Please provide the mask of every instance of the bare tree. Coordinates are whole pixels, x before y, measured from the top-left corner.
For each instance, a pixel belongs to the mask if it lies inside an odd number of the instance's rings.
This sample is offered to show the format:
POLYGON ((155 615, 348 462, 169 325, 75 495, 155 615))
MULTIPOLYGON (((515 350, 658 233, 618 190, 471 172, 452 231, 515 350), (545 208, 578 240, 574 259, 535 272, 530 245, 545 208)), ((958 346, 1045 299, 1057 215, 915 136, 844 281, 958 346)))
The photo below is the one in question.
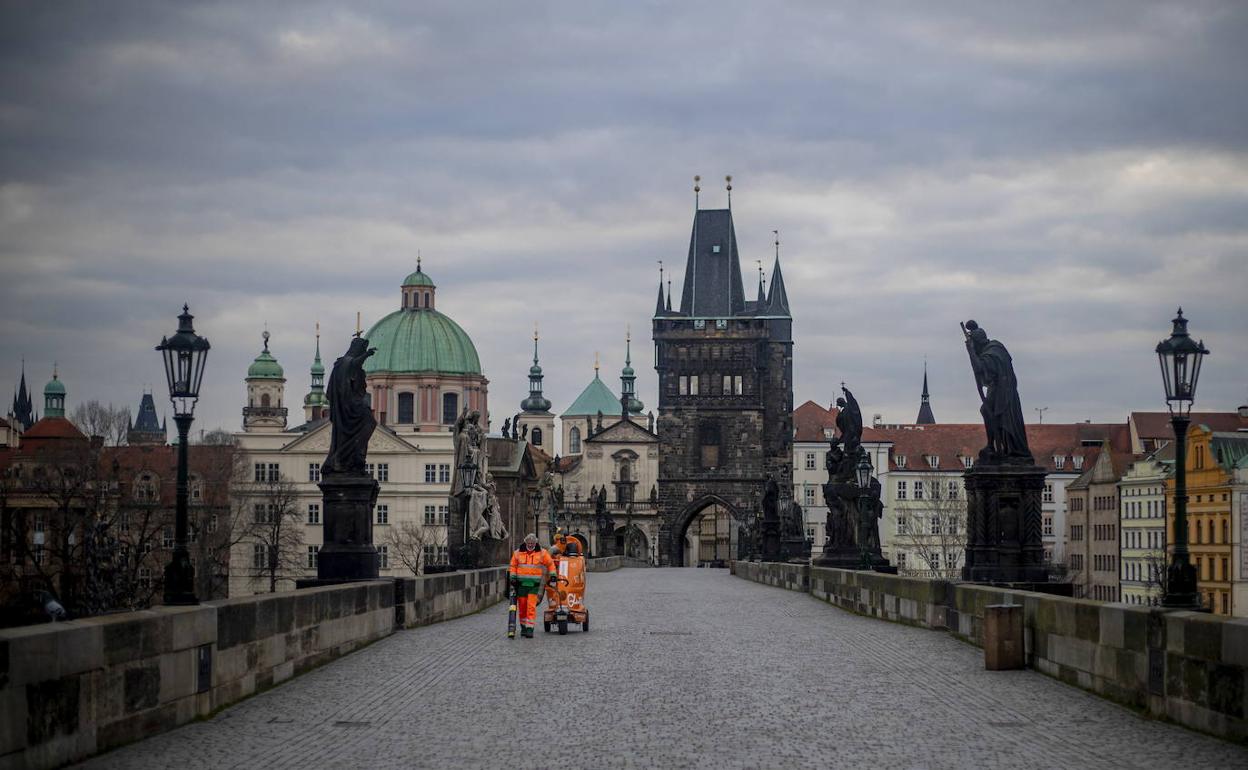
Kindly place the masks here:
POLYGON ((919 568, 909 567, 906 572, 925 571, 934 577, 949 580, 959 579, 965 556, 967 529, 967 512, 963 483, 959 475, 931 472, 914 479, 912 500, 898 501, 896 514, 898 531, 895 540, 898 546, 914 554, 923 566, 919 568))
POLYGON ((191 548, 196 564, 196 591, 199 599, 227 597, 232 557, 236 546, 251 535, 254 519, 254 502, 234 493, 235 488, 249 481, 247 457, 231 439, 228 443, 195 446, 191 486, 190 525, 192 540, 191 548))
POLYGON ((280 580, 303 574, 306 567, 305 554, 301 552, 303 544, 303 521, 297 505, 298 495, 295 485, 287 479, 281 477, 254 484, 246 497, 252 509, 248 540, 253 542, 252 572, 258 578, 267 579, 270 593, 276 591, 280 580))
POLYGON ((129 407, 116 407, 111 404, 106 405, 96 400, 92 400, 78 404, 72 412, 69 419, 87 436, 101 436, 107 446, 120 446, 125 445, 132 418, 129 407))
POLYGON ((386 528, 385 544, 389 547, 390 554, 405 568, 417 576, 421 575, 425 566, 425 546, 437 547, 446 544, 441 536, 443 527, 405 521, 397 525, 386 528))

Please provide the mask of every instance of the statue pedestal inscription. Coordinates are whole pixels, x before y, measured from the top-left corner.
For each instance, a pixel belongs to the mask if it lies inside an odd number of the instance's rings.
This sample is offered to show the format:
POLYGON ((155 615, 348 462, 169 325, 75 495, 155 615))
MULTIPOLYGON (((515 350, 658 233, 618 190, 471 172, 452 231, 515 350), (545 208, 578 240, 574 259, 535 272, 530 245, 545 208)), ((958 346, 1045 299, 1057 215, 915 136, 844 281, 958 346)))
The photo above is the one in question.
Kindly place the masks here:
POLYGON ((978 465, 965 473, 968 506, 966 559, 962 578, 970 582, 993 583, 1041 583, 1049 580, 1043 556, 1041 499, 1046 474, 1043 468, 1030 464, 1024 465, 1001 464, 997 465, 978 465))

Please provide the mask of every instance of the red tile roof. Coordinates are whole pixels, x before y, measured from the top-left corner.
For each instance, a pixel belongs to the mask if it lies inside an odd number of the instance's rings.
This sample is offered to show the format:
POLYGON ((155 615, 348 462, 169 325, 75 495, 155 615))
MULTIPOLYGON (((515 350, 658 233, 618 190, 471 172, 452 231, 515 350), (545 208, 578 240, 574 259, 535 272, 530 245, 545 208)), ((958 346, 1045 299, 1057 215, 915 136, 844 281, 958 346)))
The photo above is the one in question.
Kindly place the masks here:
POLYGON ((43 417, 22 435, 23 444, 33 439, 73 439, 86 440, 87 438, 72 422, 63 417, 43 417))
POLYGON ((812 401, 807 401, 793 411, 793 423, 795 431, 795 440, 799 442, 826 441, 825 429, 834 429, 836 418, 840 410, 836 408, 826 409, 812 401))
MULTIPOLYGON (((934 470, 956 471, 965 469, 963 457, 977 458, 986 441, 984 425, 977 424, 944 424, 904 426, 864 429, 863 442, 891 442, 890 469, 897 469, 897 456, 905 456, 906 469, 911 471, 931 468, 928 457, 936 457, 938 464, 934 470)), ((1028 442, 1036 463, 1050 472, 1077 472, 1073 457, 1083 457, 1083 468, 1090 466, 1098 455, 1103 441, 1109 441, 1111 447, 1120 451, 1129 451, 1129 436, 1126 425, 1076 423, 1070 424, 1026 425, 1028 442), (1061 470, 1056 467, 1055 457, 1065 458, 1061 470)))
MULTIPOLYGON (((1159 439, 1168 441, 1173 439, 1173 429, 1168 412, 1131 412, 1130 419, 1135 425, 1137 435, 1142 439, 1159 439)), ((1190 414, 1191 425, 1204 425, 1216 432, 1232 432, 1248 428, 1248 418, 1241 417, 1238 412, 1194 412, 1190 414)))

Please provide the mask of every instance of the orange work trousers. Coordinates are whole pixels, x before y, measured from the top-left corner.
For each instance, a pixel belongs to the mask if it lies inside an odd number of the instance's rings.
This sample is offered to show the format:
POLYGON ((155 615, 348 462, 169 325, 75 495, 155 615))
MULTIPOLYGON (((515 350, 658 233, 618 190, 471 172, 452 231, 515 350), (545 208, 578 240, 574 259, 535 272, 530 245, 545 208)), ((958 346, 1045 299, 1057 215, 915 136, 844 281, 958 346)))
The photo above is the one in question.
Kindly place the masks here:
POLYGON ((533 628, 535 626, 536 610, 539 598, 539 594, 521 594, 516 597, 517 607, 517 613, 521 627, 533 628))

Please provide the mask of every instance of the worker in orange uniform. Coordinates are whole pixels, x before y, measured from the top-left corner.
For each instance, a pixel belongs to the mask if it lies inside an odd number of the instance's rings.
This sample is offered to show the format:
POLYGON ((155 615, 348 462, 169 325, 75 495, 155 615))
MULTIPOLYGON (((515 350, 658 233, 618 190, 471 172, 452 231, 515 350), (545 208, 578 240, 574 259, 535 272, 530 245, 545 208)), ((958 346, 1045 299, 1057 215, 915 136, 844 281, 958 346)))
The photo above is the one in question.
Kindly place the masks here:
POLYGON ((525 536, 522 547, 514 552, 510 561, 509 582, 517 598, 517 609, 521 626, 521 636, 533 639, 537 604, 539 600, 542 588, 545 583, 554 583, 557 579, 555 564, 549 553, 538 545, 536 536, 531 533, 525 536))

